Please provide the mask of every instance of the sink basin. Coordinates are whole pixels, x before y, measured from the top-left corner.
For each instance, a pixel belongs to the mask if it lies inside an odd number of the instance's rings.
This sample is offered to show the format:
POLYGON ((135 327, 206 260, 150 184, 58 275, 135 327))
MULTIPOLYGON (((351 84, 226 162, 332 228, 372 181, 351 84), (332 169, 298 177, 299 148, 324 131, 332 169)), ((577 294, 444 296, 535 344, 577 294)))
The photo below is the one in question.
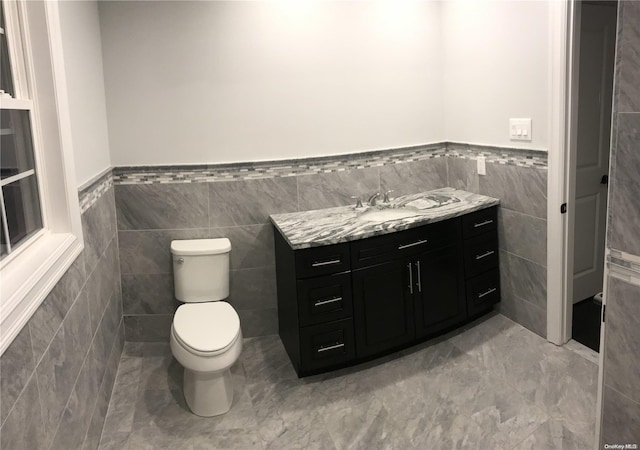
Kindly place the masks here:
POLYGON ((417 214, 418 210, 414 208, 406 207, 400 208, 374 209, 369 209, 358 216, 359 220, 375 222, 383 222, 391 220, 396 220, 414 216, 417 214))

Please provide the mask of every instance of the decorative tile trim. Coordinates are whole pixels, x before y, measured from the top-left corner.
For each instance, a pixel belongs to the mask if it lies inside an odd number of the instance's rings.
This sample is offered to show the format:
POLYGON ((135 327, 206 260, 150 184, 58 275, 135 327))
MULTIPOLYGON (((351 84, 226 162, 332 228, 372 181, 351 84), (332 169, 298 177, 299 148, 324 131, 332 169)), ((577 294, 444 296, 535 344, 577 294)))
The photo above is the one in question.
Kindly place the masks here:
POLYGON ((313 158, 283 160, 252 163, 240 163, 213 165, 177 166, 118 167, 114 169, 114 183, 118 185, 129 184, 177 183, 210 182, 244 179, 274 178, 325 173, 340 172, 352 169, 361 169, 442 157, 446 157, 446 145, 442 143, 421 146, 362 153, 313 158))
POLYGON ((640 261, 638 257, 634 257, 630 255, 626 255, 611 249, 611 253, 607 257, 607 262, 610 264, 610 268, 614 270, 621 268, 625 269, 633 273, 640 277, 640 261))
POLYGON ((432 144, 360 153, 313 158, 281 160, 273 161, 208 165, 142 166, 126 166, 113 168, 113 183, 117 185, 138 184, 190 183, 286 177, 337 172, 406 163, 436 158, 449 157, 472 159, 482 156, 486 157, 488 162, 543 169, 547 169, 547 153, 543 151, 527 150, 512 148, 483 146, 467 144, 442 142, 432 144))
POLYGON ((96 203, 99 198, 111 188, 114 184, 113 174, 112 170, 108 170, 96 180, 87 186, 79 190, 78 193, 81 213, 83 213, 89 209, 92 205, 96 203))
POLYGON ((541 150, 533 150, 516 148, 488 146, 482 145, 461 143, 447 142, 447 156, 465 159, 476 159, 482 156, 486 158, 486 162, 542 169, 548 169, 548 156, 547 151, 541 150))

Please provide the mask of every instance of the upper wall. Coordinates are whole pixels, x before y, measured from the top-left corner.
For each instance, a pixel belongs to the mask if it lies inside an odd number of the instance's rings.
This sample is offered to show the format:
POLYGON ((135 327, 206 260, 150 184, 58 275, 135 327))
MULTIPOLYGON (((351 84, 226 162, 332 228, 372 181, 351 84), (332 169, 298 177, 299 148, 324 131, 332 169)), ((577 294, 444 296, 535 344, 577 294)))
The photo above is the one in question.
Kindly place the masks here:
POLYGON ((444 73, 444 134, 449 141, 538 149, 547 149, 548 110, 549 4, 542 1, 498 1, 456 0, 442 3, 442 11, 444 73), (509 118, 532 118, 532 142, 509 141, 509 118))
POLYGON ((114 165, 141 165, 207 163, 267 160, 337 154, 412 145, 443 140, 440 6, 438 2, 292 2, 99 2, 112 159, 114 165))
POLYGON ((97 1, 60 1, 59 6, 68 96, 77 185, 82 185, 99 174, 111 165, 107 125, 100 31, 97 1))

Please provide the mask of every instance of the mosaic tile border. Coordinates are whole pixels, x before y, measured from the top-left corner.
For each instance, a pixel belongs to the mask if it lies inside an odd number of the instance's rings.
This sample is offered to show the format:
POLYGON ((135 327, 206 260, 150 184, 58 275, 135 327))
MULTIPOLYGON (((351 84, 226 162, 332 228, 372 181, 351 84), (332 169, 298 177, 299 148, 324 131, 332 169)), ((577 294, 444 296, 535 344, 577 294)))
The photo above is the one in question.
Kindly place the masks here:
POLYGON ((616 256, 612 255, 607 256, 607 261, 612 265, 624 268, 639 275, 640 275, 640 263, 637 261, 630 260, 623 257, 616 256))
POLYGON ((83 213, 89 209, 96 201, 114 185, 113 170, 108 170, 96 180, 78 191, 79 201, 81 213, 83 213))
POLYGON ((139 184, 189 183, 286 177, 337 172, 383 166, 444 157, 454 157, 472 159, 482 156, 486 157, 488 162, 543 169, 547 169, 547 155, 545 151, 537 151, 512 148, 483 146, 443 142, 420 146, 391 149, 369 152, 313 158, 295 159, 249 163, 241 163, 210 165, 142 166, 116 167, 113 172, 113 181, 116 185, 139 184))
POLYGON ((542 169, 548 169, 548 155, 546 151, 500 147, 471 144, 449 142, 447 145, 447 153, 449 157, 455 157, 465 159, 476 159, 482 156, 486 158, 486 162, 542 169))

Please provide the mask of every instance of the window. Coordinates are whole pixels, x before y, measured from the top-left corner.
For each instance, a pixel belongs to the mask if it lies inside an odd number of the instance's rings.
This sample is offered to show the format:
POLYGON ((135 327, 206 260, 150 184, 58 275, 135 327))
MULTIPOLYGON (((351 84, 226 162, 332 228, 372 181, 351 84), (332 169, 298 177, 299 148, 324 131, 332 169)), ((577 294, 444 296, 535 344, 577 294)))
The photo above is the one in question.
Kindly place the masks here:
MULTIPOLYGON (((42 218, 35 165, 31 121, 33 103, 30 98, 25 79, 15 79, 14 74, 24 73, 24 70, 14 70, 11 64, 20 65, 24 62, 18 60, 22 52, 17 52, 12 58, 9 52, 8 33, 13 31, 6 28, 5 7, 1 4, 0 9, 0 123, 0 205, 2 225, 1 234, 0 258, 4 257, 26 241, 42 228, 42 218)), ((21 40, 12 35, 14 47, 21 47, 21 40)))
POLYGON ((0 354, 3 353, 81 251, 83 247, 80 216, 74 172, 66 84, 57 2, 45 0, 0 1, 0 238, 0 354))

